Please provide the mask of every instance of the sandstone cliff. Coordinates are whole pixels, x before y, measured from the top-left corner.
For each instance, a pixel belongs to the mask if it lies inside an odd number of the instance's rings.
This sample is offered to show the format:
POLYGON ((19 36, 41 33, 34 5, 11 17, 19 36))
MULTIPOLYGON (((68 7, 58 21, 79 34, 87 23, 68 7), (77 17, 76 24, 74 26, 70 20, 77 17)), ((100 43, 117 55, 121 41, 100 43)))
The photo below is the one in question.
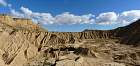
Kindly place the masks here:
MULTIPOLYGON (((35 30, 39 30, 39 29, 43 31, 44 29, 39 26, 39 24, 34 24, 31 19, 19 18, 15 18, 11 16, 5 14, 1 14, 0 17, 0 22, 3 23, 4 23, 15 28, 16 29, 22 29, 35 30)), ((47 30, 46 29, 46 31, 47 31, 47 30)))
POLYGON ((0 18, 1 22, 0 23, 0 62, 1 66, 139 66, 140 64, 140 50, 139 46, 140 40, 139 34, 140 22, 139 20, 131 25, 115 29, 115 30, 102 31, 100 30, 88 30, 81 32, 51 32, 35 30, 27 30, 27 28, 18 29, 21 25, 22 22, 26 22, 23 24, 27 26, 32 25, 32 22, 27 20, 21 20, 23 19, 17 20, 12 18, 12 20, 8 22, 7 18, 3 22, 2 18, 0 18), (13 23, 11 24, 10 25, 11 21, 16 21, 17 23, 21 22, 21 23, 16 25, 16 27, 13 27, 13 23))

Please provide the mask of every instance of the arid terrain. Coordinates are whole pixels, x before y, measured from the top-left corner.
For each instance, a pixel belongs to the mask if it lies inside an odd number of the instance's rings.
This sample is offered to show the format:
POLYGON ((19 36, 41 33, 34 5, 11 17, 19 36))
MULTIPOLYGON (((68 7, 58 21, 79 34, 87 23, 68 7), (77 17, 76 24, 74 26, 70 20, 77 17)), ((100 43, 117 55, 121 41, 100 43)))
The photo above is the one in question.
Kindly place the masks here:
POLYGON ((33 24, 32 20, 28 19, 18 18, 14 18, 10 16, 6 15, 0 15, 0 66, 140 66, 140 20, 137 21, 127 26, 126 26, 111 30, 86 30, 79 32, 50 32, 45 29, 41 28, 38 24, 33 24))

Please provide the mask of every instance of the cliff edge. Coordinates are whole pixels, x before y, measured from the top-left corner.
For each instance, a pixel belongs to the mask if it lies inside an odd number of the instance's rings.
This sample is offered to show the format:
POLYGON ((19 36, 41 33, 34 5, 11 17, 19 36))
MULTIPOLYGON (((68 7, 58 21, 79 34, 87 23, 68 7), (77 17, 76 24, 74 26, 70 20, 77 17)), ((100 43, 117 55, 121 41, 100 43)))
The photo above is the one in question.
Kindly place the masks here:
MULTIPOLYGON (((11 16, 4 14, 0 14, 0 22, 3 23, 4 23, 16 29, 21 29, 34 30, 42 30, 43 31, 44 30, 45 32, 45 29, 44 29, 38 24, 33 23, 31 19, 19 18, 15 18, 11 16)), ((46 31, 47 31, 48 30, 46 30, 46 31)))

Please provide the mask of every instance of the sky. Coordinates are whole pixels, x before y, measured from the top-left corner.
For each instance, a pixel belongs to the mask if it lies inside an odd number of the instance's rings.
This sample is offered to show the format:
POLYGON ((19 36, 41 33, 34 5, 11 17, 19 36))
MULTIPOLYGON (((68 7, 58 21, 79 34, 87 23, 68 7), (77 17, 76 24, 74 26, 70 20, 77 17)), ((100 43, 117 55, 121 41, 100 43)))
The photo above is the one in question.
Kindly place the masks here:
POLYGON ((85 29, 91 29, 102 30, 106 30, 115 29, 115 28, 128 25, 133 22, 139 19, 140 17, 140 0, 0 0, 0 13, 3 14, 1 13, 9 14, 15 17, 22 18, 28 18, 32 19, 34 23, 40 23, 41 26, 49 30, 50 31, 69 32, 73 32, 82 31, 85 29))

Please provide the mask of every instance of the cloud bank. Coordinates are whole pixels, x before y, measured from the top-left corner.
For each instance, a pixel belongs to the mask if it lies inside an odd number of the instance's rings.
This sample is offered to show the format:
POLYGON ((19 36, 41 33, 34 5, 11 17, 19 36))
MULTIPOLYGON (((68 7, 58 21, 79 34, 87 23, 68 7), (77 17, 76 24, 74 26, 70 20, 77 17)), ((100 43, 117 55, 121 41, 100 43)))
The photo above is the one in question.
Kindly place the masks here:
POLYGON ((140 17, 140 10, 135 10, 125 11, 121 13, 109 12, 104 13, 100 13, 99 15, 95 17, 96 16, 92 14, 78 15, 72 14, 68 12, 65 12, 61 14, 54 16, 53 17, 51 13, 44 13, 34 12, 29 9, 30 8, 21 7, 19 12, 14 10, 15 9, 11 9, 11 14, 16 17, 26 18, 30 18, 31 19, 35 22, 38 22, 42 24, 92 24, 105 25, 120 24, 122 26, 128 25, 129 24, 139 19, 140 17))
POLYGON ((108 25, 112 24, 116 22, 118 18, 117 14, 114 12, 109 12, 105 13, 102 13, 98 15, 100 16, 96 17, 96 23, 103 25, 108 25))
POLYGON ((133 10, 121 12, 122 13, 110 12, 100 13, 100 14, 96 16, 93 14, 78 15, 72 14, 68 12, 64 12, 64 13, 53 16, 52 15, 51 13, 46 13, 34 12, 28 8, 22 6, 20 9, 20 11, 16 11, 16 10, 11 8, 12 5, 8 3, 4 0, 0 0, 0 4, 4 6, 8 6, 10 8, 10 12, 12 16, 20 18, 29 18, 33 20, 34 22, 39 23, 44 25, 47 24, 92 24, 105 25, 120 24, 120 26, 124 26, 129 24, 139 19, 140 19, 140 10, 133 10))
POLYGON ((34 12, 28 9, 29 8, 22 7, 20 8, 21 12, 18 12, 13 9, 11 9, 11 14, 16 17, 26 18, 30 18, 34 21, 36 22, 40 22, 42 24, 92 24, 94 21, 94 19, 91 19, 95 16, 91 14, 82 15, 80 16, 72 14, 68 12, 65 12, 61 14, 54 16, 53 16, 49 13, 44 13, 34 12))
POLYGON ((140 19, 140 10, 129 10, 131 11, 126 11, 121 13, 119 17, 119 21, 122 22, 123 25, 127 25, 139 19, 140 19))
POLYGON ((7 6, 7 4, 5 0, 0 0, 0 5, 5 6, 7 6))

